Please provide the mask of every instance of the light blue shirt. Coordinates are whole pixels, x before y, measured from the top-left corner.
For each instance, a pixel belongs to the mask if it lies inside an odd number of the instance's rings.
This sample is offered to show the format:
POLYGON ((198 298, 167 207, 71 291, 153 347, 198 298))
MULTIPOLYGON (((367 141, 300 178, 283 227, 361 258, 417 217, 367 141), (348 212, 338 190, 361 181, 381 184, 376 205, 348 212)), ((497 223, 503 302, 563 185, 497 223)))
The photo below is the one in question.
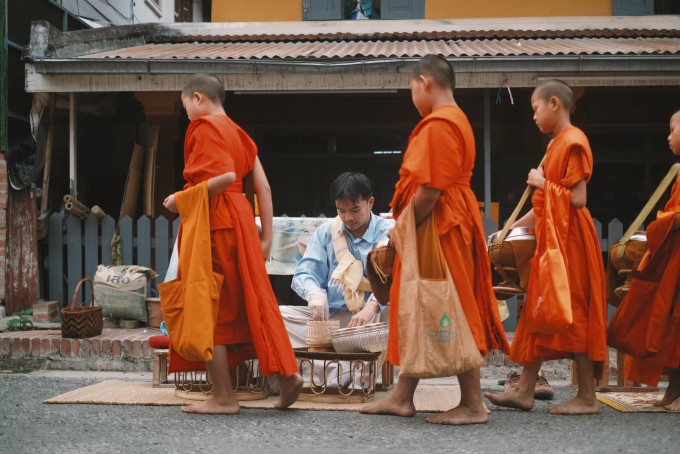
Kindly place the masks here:
MULTIPOLYGON (((329 315, 331 316, 339 310, 348 310, 343 295, 336 286, 330 287, 329 282, 332 275, 338 264, 334 251, 332 241, 332 219, 317 228, 310 241, 302 258, 299 262, 292 280, 292 289, 302 298, 306 300, 311 291, 320 288, 326 291, 329 307, 329 315)), ((366 266, 368 254, 376 243, 387 239, 387 232, 394 227, 394 221, 381 218, 371 213, 371 219, 368 227, 362 238, 354 238, 350 232, 342 225, 347 235, 349 250, 355 258, 362 261, 364 266, 364 275, 366 275, 366 266)), ((365 299, 369 297, 370 293, 366 292, 365 299)))

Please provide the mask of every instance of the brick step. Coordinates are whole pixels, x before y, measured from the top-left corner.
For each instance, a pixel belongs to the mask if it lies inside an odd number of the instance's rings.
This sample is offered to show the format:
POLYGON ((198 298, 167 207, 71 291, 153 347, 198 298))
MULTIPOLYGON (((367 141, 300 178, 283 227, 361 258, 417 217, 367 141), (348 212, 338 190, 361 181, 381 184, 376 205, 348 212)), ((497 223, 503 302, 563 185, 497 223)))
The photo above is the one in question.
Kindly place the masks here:
MULTIPOLYGON (((0 369, 48 370, 86 370, 151 372, 153 368, 153 349, 148 346, 148 338, 161 333, 156 328, 121 329, 105 328, 99 336, 82 339, 63 339, 59 329, 55 329, 0 333, 0 369)), ((521 366, 515 363, 500 351, 493 351, 485 357, 485 365, 481 370, 481 379, 504 379, 510 371, 521 371, 521 366)), ((571 360, 556 360, 544 363, 543 370, 547 380, 571 380, 571 360)))
POLYGON ((148 328, 138 329, 104 329, 101 335, 83 339, 66 339, 61 337, 61 330, 40 330, 0 333, 0 369, 13 369, 36 370, 40 369, 75 370, 132 371, 152 371, 153 359, 153 350, 148 345, 149 337, 160 334, 160 330, 148 328))

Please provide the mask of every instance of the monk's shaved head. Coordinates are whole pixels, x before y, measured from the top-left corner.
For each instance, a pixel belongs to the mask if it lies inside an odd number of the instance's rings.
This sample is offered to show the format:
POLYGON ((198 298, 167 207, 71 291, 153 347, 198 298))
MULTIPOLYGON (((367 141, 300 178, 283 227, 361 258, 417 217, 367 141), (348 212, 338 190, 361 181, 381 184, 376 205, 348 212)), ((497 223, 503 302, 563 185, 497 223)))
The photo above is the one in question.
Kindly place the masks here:
POLYGON ((225 92, 224 87, 221 81, 213 75, 200 73, 191 77, 184 86, 182 92, 182 96, 186 97, 190 97, 196 92, 201 93, 217 105, 224 105, 225 99, 225 92))
POLYGON ((453 92, 455 88, 455 73, 451 64, 443 57, 433 54, 422 57, 421 59, 416 65, 411 75, 411 79, 416 79, 421 76, 430 76, 442 89, 449 89, 453 92))
POLYGON ((540 83, 534 90, 534 94, 541 97, 546 102, 550 100, 550 98, 555 97, 560 100, 561 103, 568 112, 573 113, 575 106, 575 97, 571 88, 563 81, 556 79, 552 79, 540 83))

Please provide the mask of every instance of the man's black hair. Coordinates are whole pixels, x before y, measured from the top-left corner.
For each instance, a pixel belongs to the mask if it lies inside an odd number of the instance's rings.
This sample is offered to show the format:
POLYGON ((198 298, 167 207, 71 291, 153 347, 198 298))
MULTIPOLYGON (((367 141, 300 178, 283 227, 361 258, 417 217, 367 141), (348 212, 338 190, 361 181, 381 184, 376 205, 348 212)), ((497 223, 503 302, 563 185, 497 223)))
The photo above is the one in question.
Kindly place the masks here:
POLYGON ((373 194, 371 182, 367 176, 361 173, 355 172, 345 172, 337 177, 331 185, 331 198, 333 201, 340 200, 351 201, 368 200, 373 194))

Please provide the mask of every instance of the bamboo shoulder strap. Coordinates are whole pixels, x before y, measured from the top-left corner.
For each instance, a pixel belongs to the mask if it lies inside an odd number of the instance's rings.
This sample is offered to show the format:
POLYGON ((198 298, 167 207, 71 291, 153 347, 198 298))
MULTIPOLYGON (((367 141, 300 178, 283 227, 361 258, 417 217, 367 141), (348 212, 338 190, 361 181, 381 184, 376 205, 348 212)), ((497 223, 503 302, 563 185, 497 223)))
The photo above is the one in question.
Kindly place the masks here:
MULTIPOLYGON (((501 244, 504 240, 510 230, 511 226, 515 222, 532 191, 532 186, 528 185, 527 186, 518 204, 511 215, 506 222, 501 232, 496 240, 493 244, 501 244)), ((541 167, 545 161, 546 156, 545 154, 538 166, 541 167)))
MULTIPOLYGON (((621 246, 622 245, 629 241, 633 234, 637 231, 648 216, 663 194, 677 176, 680 169, 680 163, 675 163, 670 169, 639 214, 618 242, 621 246)), ((618 247, 616 253, 617 259, 623 256, 625 249, 624 247, 618 247)))

